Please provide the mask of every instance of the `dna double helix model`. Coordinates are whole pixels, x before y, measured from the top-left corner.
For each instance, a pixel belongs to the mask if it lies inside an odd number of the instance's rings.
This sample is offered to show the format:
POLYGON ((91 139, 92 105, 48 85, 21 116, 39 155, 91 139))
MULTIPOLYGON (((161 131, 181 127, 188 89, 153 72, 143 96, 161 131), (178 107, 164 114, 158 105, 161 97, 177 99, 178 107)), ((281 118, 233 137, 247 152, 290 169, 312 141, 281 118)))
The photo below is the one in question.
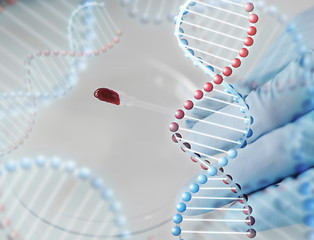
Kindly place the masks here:
POLYGON ((101 239, 115 238, 127 239, 127 232, 125 228, 125 219, 122 213, 120 204, 115 199, 113 190, 105 186, 104 180, 94 175, 88 168, 82 167, 78 167, 75 161, 69 160, 65 161, 58 157, 48 157, 40 155, 34 158, 24 158, 19 161, 8 161, 0 166, 1 173, 1 209, 0 213, 2 230, 0 233, 1 239, 17 240, 22 239, 101 239), (79 196, 81 201, 76 201, 79 196), (85 219, 81 216, 89 216, 85 219))
POLYGON ((25 74, 24 78, 25 86, 25 90, 18 92, 7 92, 4 89, 0 96, 1 116, 0 131, 0 157, 14 150, 23 143, 28 136, 34 126, 36 117, 38 104, 46 104, 57 98, 64 96, 77 83, 79 73, 85 69, 87 60, 92 56, 97 56, 105 52, 119 42, 119 38, 122 33, 116 25, 107 10, 105 3, 91 2, 87 2, 79 7, 71 14, 68 26, 69 49, 36 50, 29 54, 25 61, 25 74))
MULTIPOLYGON (((0 226, 3 231, 0 233, 1 239, 84 239, 115 238, 128 239, 125 219, 122 213, 120 204, 116 201, 112 190, 106 186, 101 178, 94 176, 88 168, 77 168, 75 161, 64 161, 58 157, 52 157, 38 156, 33 159, 25 158, 19 161, 6 161, 0 168, 2 178, 1 183, 1 193, 0 226), (85 218, 81 216, 89 216, 85 218)), ((118 42, 122 32, 117 28, 104 3, 87 1, 79 6, 72 13, 69 19, 68 29, 69 49, 36 50, 29 54, 25 61, 25 91, 15 92, 2 92, 0 99, 1 110, 0 115, 1 120, 0 127, 0 156, 6 155, 21 145, 31 131, 35 121, 37 110, 37 105, 50 103, 54 99, 62 97, 75 86, 78 80, 79 73, 85 70, 88 59, 93 56, 98 56, 112 48, 118 42)))
MULTIPOLYGON (((230 84, 237 68, 249 65, 246 60, 252 48, 257 30, 255 24, 260 20, 255 10, 265 11, 280 23, 284 25, 287 21, 286 16, 279 13, 274 6, 267 8, 261 2, 257 8, 251 2, 222 0, 220 1, 188 1, 181 7, 179 15, 175 19, 176 26, 175 33, 179 43, 185 54, 186 58, 190 59, 195 66, 200 68, 211 79, 203 85, 203 90, 196 90, 191 98, 184 103, 183 108, 175 111, 175 120, 170 124, 169 128, 172 133, 172 139, 189 157, 194 163, 198 163, 205 173, 199 175, 182 195, 177 207, 177 212, 173 219, 175 225, 172 229, 172 234, 179 239, 209 239, 216 235, 246 235, 251 239, 257 235, 254 229, 255 219, 252 215, 253 210, 249 203, 248 196, 243 193, 242 188, 231 175, 224 171, 224 167, 237 156, 237 148, 244 148, 247 144, 246 140, 251 137, 253 133, 249 126, 253 123, 249 108, 241 94, 230 84), (243 225, 231 231, 226 231, 226 222, 229 226, 235 223, 243 225), (229 203, 237 203, 243 208, 235 208, 229 203), (243 231, 246 227, 247 231, 243 231)), ((301 37, 297 35, 297 30, 292 26, 287 26, 288 40, 295 44, 296 53, 304 54, 306 49, 300 42, 301 37)), ((304 70, 304 77, 301 81, 304 86, 311 86, 311 67, 301 63, 300 67, 304 70)), ((253 82, 244 82, 233 82, 238 86, 248 84, 249 88, 254 89, 258 86, 253 82)), ((304 216, 305 225, 309 226, 309 216, 304 216)), ((305 201, 308 210, 311 198, 305 201)), ((261 89, 267 91, 266 85, 261 89)), ((310 189, 306 192, 309 196, 310 189)), ((302 210, 298 210, 301 215, 302 210)))
POLYGON ((163 0, 159 1, 149 0, 120 0, 121 5, 127 9, 130 16, 134 18, 138 17, 142 23, 146 24, 152 22, 156 24, 162 24, 165 20, 172 21, 175 15, 177 10, 182 3, 184 3, 184 0, 177 0, 171 1, 163 0))
POLYGON ((255 25, 258 21, 258 15, 254 13, 254 6, 251 2, 223 0, 219 1, 194 1, 188 0, 180 9, 180 13, 175 19, 176 24, 175 34, 182 49, 187 57, 209 77, 209 81, 205 83, 202 90, 196 90, 191 99, 185 101, 183 108, 175 111, 175 120, 170 124, 169 128, 172 133, 172 139, 188 156, 193 162, 198 163, 204 171, 182 196, 181 200, 177 206, 177 213, 173 218, 174 226, 171 233, 179 239, 203 239, 203 236, 218 235, 242 234, 252 238, 256 237, 256 232, 253 228, 255 220, 252 214, 252 209, 248 202, 248 196, 242 193, 241 187, 232 176, 225 172, 223 167, 227 165, 229 161, 237 156, 237 148, 244 148, 246 144, 246 139, 251 137, 253 133, 249 126, 254 122, 244 98, 228 82, 232 73, 244 63, 249 54, 249 50, 253 43, 257 30, 255 25), (225 222, 239 222, 247 226, 247 231, 225 231, 225 222), (233 211, 241 214, 235 214, 236 218, 221 219, 221 215, 215 216, 217 211, 225 212, 233 211), (242 208, 221 207, 233 201, 237 201, 242 204, 242 208), (195 230, 193 226, 200 223, 200 229, 195 230), (210 182, 209 187, 203 185, 210 182), (209 213, 214 210, 213 214, 209 213))

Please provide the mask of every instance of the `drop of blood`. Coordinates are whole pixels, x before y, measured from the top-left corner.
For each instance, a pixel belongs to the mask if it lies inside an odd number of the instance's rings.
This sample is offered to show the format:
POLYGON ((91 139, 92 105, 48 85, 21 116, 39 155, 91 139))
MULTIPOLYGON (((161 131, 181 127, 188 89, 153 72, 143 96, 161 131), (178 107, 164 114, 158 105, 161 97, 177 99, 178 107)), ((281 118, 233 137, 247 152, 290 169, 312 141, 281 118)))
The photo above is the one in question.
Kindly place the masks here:
POLYGON ((94 96, 101 101, 104 101, 112 104, 119 105, 120 105, 120 98, 118 93, 110 89, 106 88, 99 88, 94 92, 94 96))

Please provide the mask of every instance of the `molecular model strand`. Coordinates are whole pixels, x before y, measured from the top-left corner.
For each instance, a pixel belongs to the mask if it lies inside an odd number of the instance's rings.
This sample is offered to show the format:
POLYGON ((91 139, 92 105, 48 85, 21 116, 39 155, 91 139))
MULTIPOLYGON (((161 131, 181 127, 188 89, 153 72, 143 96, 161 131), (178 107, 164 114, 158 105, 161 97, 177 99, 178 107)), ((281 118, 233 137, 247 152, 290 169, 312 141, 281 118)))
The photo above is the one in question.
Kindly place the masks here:
POLYGON ((236 235, 243 234, 253 239, 257 234, 253 227, 255 220, 251 215, 252 209, 248 204, 248 197, 242 193, 240 184, 224 171, 223 167, 227 165, 229 160, 237 156, 237 148, 244 148, 247 144, 245 140, 253 135, 250 126, 253 122, 249 109, 242 96, 227 82, 232 73, 243 64, 243 60, 250 54, 248 48, 254 44, 253 36, 258 32, 254 24, 258 22, 258 16, 254 12, 254 6, 251 2, 222 0, 220 1, 187 1, 180 9, 180 13, 175 19, 176 26, 175 33, 179 43, 187 58, 192 60, 195 66, 201 68, 210 79, 204 85, 202 90, 196 90, 191 98, 184 103, 184 108, 176 111, 175 116, 175 121, 171 123, 169 129, 173 133, 172 140, 179 145, 182 151, 186 152, 193 162, 198 162, 206 173, 199 176, 198 181, 190 185, 190 189, 183 194, 181 201, 177 206, 177 212, 173 220, 176 225, 172 230, 172 234, 180 239, 191 239, 197 235, 236 235), (214 211, 239 211, 243 213, 240 219, 238 217, 224 220, 208 216, 207 212, 214 211), (216 225, 225 221, 241 222, 247 226, 247 231, 226 231, 216 225), (235 210, 221 205, 217 205, 218 200, 225 200, 225 204, 234 201, 242 202, 243 207, 235 210), (194 231, 193 225, 197 222, 203 222, 201 229, 194 231), (213 183, 208 188, 200 186, 208 182, 213 183), (220 191, 227 191, 222 195, 227 197, 217 196, 220 191), (205 216, 189 217, 200 214, 205 216))
POLYGON ((104 182, 101 178, 93 176, 90 170, 86 168, 78 168, 74 161, 63 161, 58 157, 48 158, 44 156, 38 156, 33 159, 25 158, 20 161, 8 161, 0 168, 3 174, 1 177, 1 185, 2 193, 1 202, 6 210, 0 213, 2 221, 7 225, 2 234, 9 237, 6 239, 63 239, 92 239, 120 237, 126 240, 127 234, 125 227, 125 220, 119 203, 114 200, 113 190, 104 186, 104 182), (9 224, 6 219, 10 219, 9 224))
POLYGON ((88 2, 74 10, 69 20, 68 29, 68 33, 70 49, 66 49, 36 50, 28 55, 25 61, 25 90, 16 92, 7 92, 5 87, 0 95, 0 156, 4 155, 12 151, 22 144, 29 134, 34 125, 35 121, 38 103, 42 103, 51 102, 54 98, 59 98, 67 94, 69 90, 73 88, 77 82, 79 74, 86 66, 87 59, 92 56, 97 56, 114 46, 114 44, 119 42, 119 37, 122 33, 117 27, 111 18, 104 3, 88 2))
POLYGON ((171 1, 165 0, 156 1, 152 0, 120 0, 122 6, 126 7, 130 16, 134 18, 139 18, 142 23, 146 24, 152 22, 156 24, 160 24, 166 20, 172 21, 175 15, 178 8, 184 1, 182 0, 175 0, 171 1))
MULTIPOLYGON (((253 4, 249 3, 245 4, 233 3, 226 1, 215 1, 212 5, 194 1, 187 1, 181 9, 178 17, 177 17, 175 33, 178 39, 179 43, 187 58, 191 59, 197 67, 201 67, 211 80, 204 84, 203 89, 195 91, 192 98, 184 103, 184 108, 178 110, 175 114, 175 121, 170 124, 170 130, 174 133, 172 137, 174 142, 178 143, 181 148, 195 161, 201 162, 204 169, 214 162, 216 166, 226 166, 227 162, 226 157, 233 158, 237 156, 236 148, 245 147, 246 141, 252 134, 250 127, 253 121, 250 115, 249 108, 240 94, 229 84, 224 81, 227 75, 231 75, 233 70, 230 66, 216 68, 211 65, 215 58, 222 57, 218 50, 216 55, 210 53, 207 61, 197 54, 200 52, 206 55, 208 54, 202 44, 203 41, 215 44, 216 38, 215 34, 208 35, 207 39, 203 40, 191 35, 183 28, 182 23, 195 24, 190 20, 185 20, 189 14, 194 13, 194 7, 198 11, 202 11, 201 18, 207 18, 208 16, 204 14, 205 8, 211 9, 209 13, 212 17, 223 12, 227 12, 225 18, 229 18, 229 22, 223 21, 222 27, 244 17, 239 12, 240 10, 246 12, 251 12, 254 8, 253 4), (193 51, 190 47, 189 41, 185 39, 186 37, 197 40, 194 44, 193 51), (202 129, 198 129, 198 123, 206 124, 208 128, 202 129), (217 153, 224 154, 223 158, 214 157, 217 153), (205 147, 201 142, 203 141, 208 142, 205 147), (201 42, 201 46, 196 46, 197 42, 201 42), (192 139, 187 138, 192 134, 192 139), (235 15, 235 19, 230 17, 235 15), (222 9, 220 5, 225 6, 222 9), (221 164, 217 164, 219 160, 221 164)), ((235 50, 229 55, 230 61, 237 59, 241 62, 238 58, 233 58, 240 52, 244 51, 248 53, 247 48, 242 48, 243 42, 237 44, 237 48, 231 45, 236 40, 228 41, 231 35, 225 32, 219 42, 221 45, 215 47, 229 50, 232 48, 241 50, 235 50)), ((223 15, 218 18, 210 17, 209 27, 212 22, 220 22, 223 15)), ((253 13, 245 17, 248 19, 252 14, 257 15, 253 13)), ((229 32, 233 32, 233 25, 229 32)))

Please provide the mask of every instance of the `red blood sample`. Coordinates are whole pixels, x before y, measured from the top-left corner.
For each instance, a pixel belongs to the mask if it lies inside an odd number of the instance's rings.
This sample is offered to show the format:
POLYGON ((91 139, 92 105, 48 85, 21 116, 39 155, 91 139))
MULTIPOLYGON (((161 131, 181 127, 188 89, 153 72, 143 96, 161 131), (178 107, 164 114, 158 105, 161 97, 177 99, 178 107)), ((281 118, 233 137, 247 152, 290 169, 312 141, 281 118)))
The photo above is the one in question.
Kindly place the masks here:
POLYGON ((94 92, 94 96, 101 101, 104 101, 112 104, 119 105, 120 105, 120 98, 118 93, 110 89, 106 88, 99 88, 94 92))

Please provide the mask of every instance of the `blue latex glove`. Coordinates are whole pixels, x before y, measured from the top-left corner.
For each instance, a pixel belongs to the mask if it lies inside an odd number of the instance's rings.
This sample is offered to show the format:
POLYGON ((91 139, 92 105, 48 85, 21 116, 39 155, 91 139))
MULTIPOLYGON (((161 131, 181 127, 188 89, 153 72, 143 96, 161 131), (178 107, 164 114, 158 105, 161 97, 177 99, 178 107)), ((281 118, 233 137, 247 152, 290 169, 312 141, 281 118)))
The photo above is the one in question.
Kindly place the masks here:
MULTIPOLYGON (((300 178, 313 181, 314 171, 308 170, 314 166, 314 81, 313 73, 314 65, 314 45, 310 40, 314 32, 311 28, 303 28, 310 19, 314 23, 314 8, 297 17, 290 25, 298 29, 304 29, 303 34, 307 49, 300 52, 296 51, 287 53, 285 60, 280 53, 287 47, 281 44, 291 44, 289 38, 278 44, 279 39, 270 50, 272 53, 260 63, 257 69, 261 68, 265 69, 265 64, 271 66, 259 76, 258 71, 253 71, 251 77, 260 83, 261 87, 247 95, 246 101, 250 108, 254 121, 252 126, 253 136, 248 139, 248 146, 243 149, 239 149, 237 158, 229 161, 229 165, 225 168, 225 172, 231 175, 235 181, 241 185, 245 193, 251 193, 249 204, 253 206, 253 216, 257 219, 254 228, 258 231, 299 223, 305 221, 302 216, 297 215, 298 210, 274 211, 274 209, 281 210, 275 205, 284 200, 286 206, 294 205, 297 210, 303 203, 293 195, 299 196, 298 187, 292 188, 285 194, 279 194, 279 188, 269 187, 270 194, 264 194, 259 191, 270 185, 277 183, 283 179, 282 186, 289 185, 298 186, 298 181, 288 177, 297 175, 307 170, 309 171, 306 178, 300 178), (267 216, 269 222, 264 222, 267 216)), ((209 129, 207 125, 200 122, 191 125, 193 129, 205 133, 213 133, 214 129, 209 129)), ((201 135, 189 135, 190 140, 206 144, 201 135)), ((209 206, 202 207, 213 207, 222 206, 229 202, 212 200, 209 206)), ((215 191, 214 196, 231 196, 225 191, 215 191)), ((207 116, 199 116, 211 122, 215 117, 215 113, 207 116)), ((183 189, 179 195, 186 191, 190 183, 197 181, 195 176, 183 189)), ((237 114, 233 109, 226 107, 220 111, 237 114)), ((194 149, 209 154, 213 153, 207 149, 194 149)), ((307 224, 314 228, 314 220, 309 219, 307 224)), ((240 224, 232 225, 233 229, 241 229, 240 224)), ((200 207, 200 201, 193 201, 194 205, 200 207)), ((204 187, 212 186, 210 180, 204 187)), ((286 33, 282 33, 281 38, 287 37, 286 33)), ((231 139, 235 136, 226 136, 231 139)), ((216 182, 214 187, 219 187, 216 182)), ((226 186, 221 182, 221 187, 226 186)), ((197 214, 190 211, 189 214, 197 214)), ((233 127, 237 128, 236 122, 233 127)), ((223 148, 228 146, 220 146, 223 148)))

